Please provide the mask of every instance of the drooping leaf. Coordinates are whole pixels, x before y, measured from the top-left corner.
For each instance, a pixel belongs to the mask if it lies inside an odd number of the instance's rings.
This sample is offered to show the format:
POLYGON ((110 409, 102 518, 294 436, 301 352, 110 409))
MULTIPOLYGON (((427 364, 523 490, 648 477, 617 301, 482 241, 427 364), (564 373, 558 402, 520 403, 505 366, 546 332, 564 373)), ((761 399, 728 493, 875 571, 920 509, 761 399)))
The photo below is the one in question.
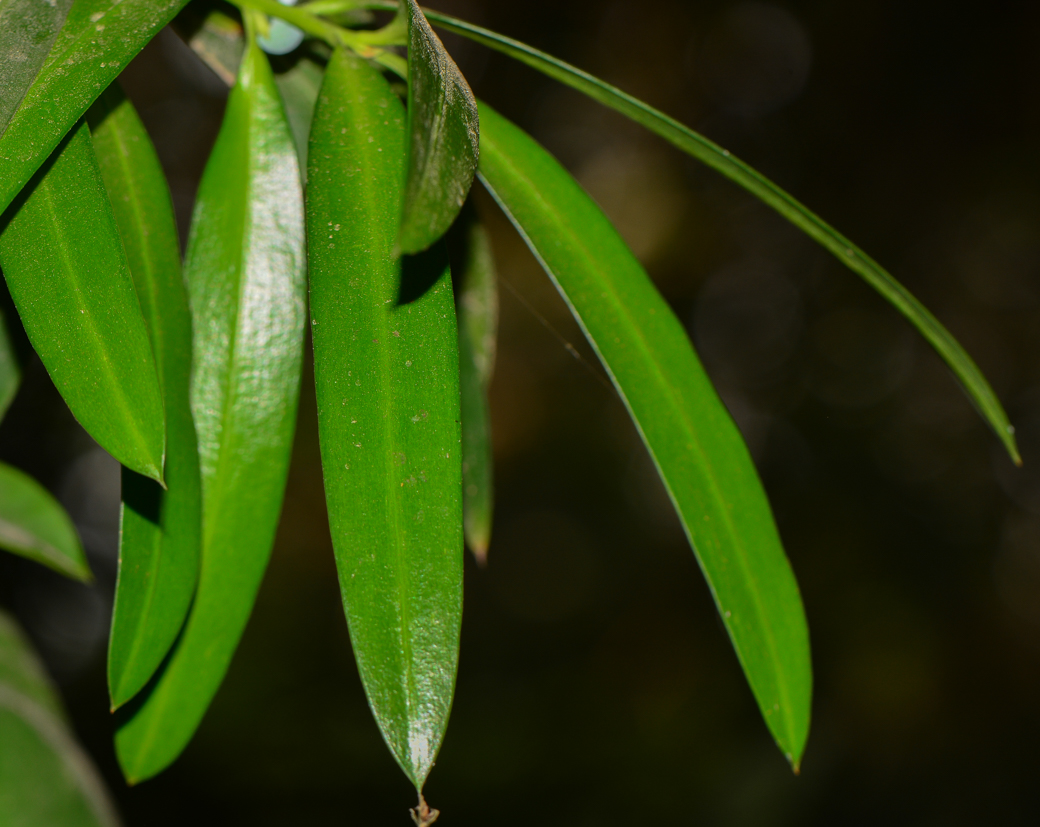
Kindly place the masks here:
POLYGON ((771 732, 790 762, 797 768, 805 743, 810 718, 811 672, 807 627, 797 585, 783 550, 768 503, 743 440, 708 379, 682 327, 607 218, 568 173, 534 140, 482 103, 481 178, 513 222, 562 294, 614 382, 657 466, 707 580, 738 657, 771 732))
POLYGON ((45 488, 28 475, 6 464, 0 463, 0 547, 40 563, 68 577, 88 582, 92 577, 80 540, 72 522, 62 507, 45 488))
POLYGON ((154 481, 123 467, 119 565, 108 657, 108 679, 112 708, 121 705, 143 688, 169 651, 187 615, 198 576, 201 539, 201 489, 197 444, 189 397, 191 362, 191 319, 181 271, 179 245, 171 197, 155 150, 132 105, 114 83, 88 112, 95 150, 126 253, 157 363, 165 407, 167 433, 166 492, 154 481))
POLYGON ((498 301, 496 277, 490 243, 486 232, 473 211, 464 212, 449 233, 448 242, 452 255, 452 265, 462 285, 457 302, 459 333, 461 410, 462 418, 464 530, 466 541, 480 564, 485 563, 490 540, 493 510, 493 459, 488 391, 494 364, 497 339, 498 301))
POLYGON ((202 565, 194 601, 182 634, 155 682, 123 709, 116 738, 117 754, 127 779, 139 781, 153 776, 175 760, 191 738, 223 678, 249 616, 270 555, 285 486, 298 401, 305 320, 304 238, 302 194, 295 147, 266 56, 251 42, 228 101, 223 125, 199 187, 185 267, 194 324, 192 402, 200 450, 203 498, 202 565))
POLYGON ((376 720, 397 761, 418 789, 423 785, 443 738, 453 693, 457 665, 462 593, 461 478, 457 335, 449 270, 443 244, 399 262, 394 251, 405 155, 405 112, 385 79, 370 66, 342 49, 333 56, 322 87, 311 136, 308 212, 312 328, 322 461, 331 530, 344 605, 358 667, 376 720))
POLYGON ((121 463, 150 478, 161 481, 164 455, 164 416, 160 387, 148 334, 86 123, 82 121, 58 148, 8 210, 0 227, 0 265, 30 341, 75 417, 91 436, 121 463))
POLYGON ((427 10, 425 15, 437 25, 508 55, 581 92, 628 117, 729 178, 768 205, 832 253, 848 268, 859 275, 913 324, 948 365, 1005 447, 1013 462, 1021 464, 1013 429, 1004 410, 988 382, 968 354, 952 335, 901 283, 858 247, 780 187, 712 141, 632 96, 565 62, 518 41, 450 16, 427 10))
POLYGON ((0 139, 0 213, 6 208, 94 101, 147 43, 171 20, 188 0, 75 0, 43 65, 0 139))
POLYGON ((407 111, 408 155, 407 175, 398 245, 404 253, 415 253, 426 249, 445 233, 460 210, 472 183, 478 160, 478 114, 475 99, 465 79, 426 20, 415 0, 403 0, 401 9, 408 19, 408 107, 407 111))
POLYGON ((0 134, 2 134, 44 61, 71 6, 71 0, 6 0, 0 7, 0 134))
POLYGON ((7 614, 0 612, 0 817, 5 825, 61 827, 117 827, 119 820, 99 773, 71 733, 56 693, 22 632, 7 614))

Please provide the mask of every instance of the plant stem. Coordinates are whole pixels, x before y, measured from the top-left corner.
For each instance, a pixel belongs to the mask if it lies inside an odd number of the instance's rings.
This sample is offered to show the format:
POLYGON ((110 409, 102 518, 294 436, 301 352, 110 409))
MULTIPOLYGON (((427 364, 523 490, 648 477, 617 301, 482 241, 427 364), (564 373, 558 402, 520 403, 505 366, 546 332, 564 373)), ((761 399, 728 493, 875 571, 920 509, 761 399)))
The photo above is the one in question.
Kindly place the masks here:
MULTIPOLYGON (((372 32, 358 32, 339 26, 321 18, 309 11, 307 6, 300 7, 284 6, 276 0, 230 0, 244 12, 251 10, 282 19, 305 32, 326 42, 333 47, 347 47, 364 58, 373 60, 403 78, 407 78, 407 61, 400 56, 380 46, 406 45, 406 31, 398 17, 382 29, 372 32)), ((321 2, 321 10, 326 12, 331 4, 327 2, 321 2)), ((352 9, 362 7, 351 4, 352 9)), ((344 6, 344 2, 339 2, 340 8, 344 6)))

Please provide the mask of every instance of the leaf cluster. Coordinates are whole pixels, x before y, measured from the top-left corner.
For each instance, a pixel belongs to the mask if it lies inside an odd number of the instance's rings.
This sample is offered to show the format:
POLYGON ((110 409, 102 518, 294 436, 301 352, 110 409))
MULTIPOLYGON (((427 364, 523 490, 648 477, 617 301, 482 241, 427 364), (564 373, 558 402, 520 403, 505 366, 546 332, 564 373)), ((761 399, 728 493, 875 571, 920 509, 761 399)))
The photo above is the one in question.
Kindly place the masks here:
MULTIPOLYGON (((201 182, 182 263, 167 184, 148 135, 117 81, 118 71, 184 7, 186 0, 79 0, 51 5, 9 0, 0 14, 0 266, 29 340, 74 415, 92 437, 124 465, 119 570, 107 667, 117 753, 129 782, 161 773, 188 744, 219 687, 247 622, 270 555, 286 482, 308 329, 312 344, 325 491, 344 611, 368 702, 388 747, 421 797, 414 821, 428 825, 437 817, 420 795, 447 727, 459 657, 463 542, 485 563, 492 537, 493 475, 487 392, 494 365, 497 317, 496 278, 490 244, 467 195, 477 180, 512 222, 566 302, 623 401, 667 489, 769 730, 796 772, 808 737, 812 689, 809 636, 798 587, 746 445, 708 378, 683 327, 605 215, 563 167, 532 138, 476 97, 430 24, 511 56, 630 118, 748 190, 826 248, 909 319, 946 362, 1017 463, 1013 429, 988 383, 960 345, 920 303, 881 266, 786 192, 713 142, 611 85, 518 41, 403 0, 398 3, 320 0, 289 7, 274 0, 236 0, 237 14, 199 0, 176 18, 176 30, 231 88, 224 120, 201 182), (269 54, 290 53, 291 68, 275 75, 269 54)), ((0 545, 78 579, 91 576, 69 517, 41 486, 15 469, 0 465, 0 545)), ((0 326, 0 405, 6 408, 19 385, 19 359, 0 326)))

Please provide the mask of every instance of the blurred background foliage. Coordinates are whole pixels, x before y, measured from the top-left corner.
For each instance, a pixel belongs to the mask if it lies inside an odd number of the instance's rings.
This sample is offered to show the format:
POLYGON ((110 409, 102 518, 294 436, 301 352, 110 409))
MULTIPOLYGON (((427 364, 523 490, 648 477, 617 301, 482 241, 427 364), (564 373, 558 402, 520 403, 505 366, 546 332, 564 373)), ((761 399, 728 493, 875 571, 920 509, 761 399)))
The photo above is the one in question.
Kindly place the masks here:
MULTIPOLYGON (((450 36, 444 39, 478 94, 529 130, 565 163, 616 222, 686 326, 752 449, 803 592, 811 629, 816 679, 813 726, 801 776, 794 778, 767 734, 666 496, 623 408, 549 282, 488 198, 478 200, 491 230, 503 281, 500 355, 492 390, 498 500, 489 567, 480 571, 468 558, 461 666, 452 722, 426 796, 451 825, 794 824, 1036 823, 1040 811, 1040 282, 1040 4, 875 0, 763 2, 592 0, 443 0, 437 8, 519 38, 607 79, 705 133, 778 182, 889 268, 953 331, 989 377, 1017 427, 1025 468, 1016 470, 938 359, 901 318, 834 259, 736 187, 607 110, 503 57, 450 36), (577 361, 526 304, 584 356, 577 361)), ((36 359, 0 432, 0 458, 33 474, 56 493, 77 521, 98 581, 88 589, 7 554, 0 561, 0 602, 22 621, 59 686, 79 737, 99 764, 129 825, 405 824, 413 795, 371 721, 351 657, 326 526, 311 374, 307 373, 289 487, 275 553, 254 614, 226 682, 193 743, 173 769, 136 789, 124 787, 113 759, 103 661, 116 566, 118 468, 74 423, 36 359)), ((171 32, 164 32, 124 73, 123 80, 158 145, 185 232, 199 175, 218 127, 227 90, 171 32)))

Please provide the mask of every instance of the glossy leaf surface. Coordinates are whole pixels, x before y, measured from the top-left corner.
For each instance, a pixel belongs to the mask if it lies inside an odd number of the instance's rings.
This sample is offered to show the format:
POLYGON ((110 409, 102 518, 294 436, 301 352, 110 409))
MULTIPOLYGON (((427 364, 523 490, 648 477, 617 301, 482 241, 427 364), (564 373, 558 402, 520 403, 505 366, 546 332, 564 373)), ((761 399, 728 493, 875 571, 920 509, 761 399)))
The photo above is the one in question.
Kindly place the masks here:
POLYGON ((497 338, 498 304, 496 277, 490 242, 486 232, 473 212, 464 212, 448 236, 454 269, 462 286, 457 300, 459 332, 461 413, 462 419, 464 532, 467 543, 479 562, 485 563, 491 532, 493 509, 493 458, 488 390, 494 365, 497 338))
POLYGON ((797 585, 785 555, 768 504, 745 444, 707 377, 684 330, 609 221, 569 174, 529 136, 482 104, 481 173, 484 182, 517 227, 562 294, 614 382, 656 464, 714 596, 719 611, 768 726, 789 761, 797 768, 805 744, 810 717, 811 679, 808 632, 797 585))
POLYGON ((75 0, 47 58, 0 139, 0 211, 4 210, 90 106, 134 57, 185 4, 186 0, 75 0))
POLYGON ((201 541, 201 489, 197 444, 189 397, 191 365, 191 319, 181 270, 179 245, 171 198, 156 152, 134 108, 114 83, 88 113, 96 153, 155 354, 166 412, 167 450, 164 491, 156 482, 122 468, 122 504, 118 575, 108 655, 108 680, 112 707, 116 708, 142 689, 167 654, 186 618, 197 581, 201 541))
POLYGON ((767 204, 833 254, 846 266, 859 275, 911 322, 945 361, 1003 444, 1014 463, 1021 464, 1013 429, 1004 410, 988 382, 968 354, 952 335, 901 283, 858 247, 777 185, 712 141, 632 96, 575 67, 523 43, 455 18, 428 10, 428 18, 449 31, 465 36, 512 57, 581 92, 628 117, 724 175, 767 204))
POLYGON ((359 670, 376 720, 399 765, 421 789, 443 738, 455 683, 462 602, 461 476, 457 336, 449 269, 443 244, 400 263, 394 252, 405 151, 405 111, 386 81, 375 69, 345 51, 337 51, 326 72, 311 137, 308 212, 312 325, 322 461, 331 529, 343 600, 359 670))
POLYGON ((408 155, 407 176, 398 245, 404 253, 414 253, 426 249, 445 233, 462 207, 473 180, 478 158, 478 115, 476 103, 468 84, 432 29, 414 0, 403 0, 402 9, 408 20, 408 107, 407 111, 408 155))
POLYGON ((71 0, 5 0, 0 6, 0 131, 1 135, 41 67, 71 6, 71 0))
POLYGON ((125 465, 152 479, 161 480, 164 450, 164 416, 159 382, 147 330, 86 124, 81 121, 6 214, 0 236, 0 264, 29 339, 76 419, 103 448, 125 465))
POLYGON ((33 560, 74 579, 88 581, 92 579, 85 555, 74 525, 62 507, 47 490, 32 478, 11 466, 0 463, 0 547, 33 560))
POLYGON ((192 400, 200 452, 203 496, 202 564, 194 602, 182 634, 156 681, 124 709, 116 739, 117 754, 128 780, 139 781, 158 773, 176 758, 189 741, 224 676, 251 611, 271 551, 285 487, 299 391, 305 319, 304 239, 302 194, 295 147, 265 54, 250 44, 228 101, 224 122, 200 184, 185 267, 194 322, 192 400))
POLYGON ((60 827, 117 827, 119 820, 98 772, 72 735, 57 695, 23 633, 6 613, 0 612, 0 816, 4 825, 60 827))

